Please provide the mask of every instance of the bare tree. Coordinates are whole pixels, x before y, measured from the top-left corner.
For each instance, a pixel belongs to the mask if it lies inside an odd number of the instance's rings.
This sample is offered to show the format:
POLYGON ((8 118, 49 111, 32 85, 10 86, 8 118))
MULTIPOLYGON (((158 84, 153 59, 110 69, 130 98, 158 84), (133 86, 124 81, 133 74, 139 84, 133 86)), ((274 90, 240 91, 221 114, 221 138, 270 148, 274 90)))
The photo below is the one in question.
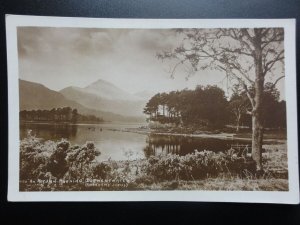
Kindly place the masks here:
POLYGON ((247 111, 247 110, 249 107, 247 99, 248 98, 241 93, 234 93, 230 100, 229 105, 230 110, 234 116, 235 118, 236 128, 236 132, 239 132, 240 130, 240 125, 242 117, 247 111))
POLYGON ((182 36, 182 43, 176 48, 170 51, 165 51, 158 54, 158 59, 170 59, 174 64, 170 72, 172 77, 181 66, 188 69, 187 78, 199 70, 216 70, 223 71, 231 83, 239 84, 244 89, 251 104, 251 110, 246 112, 252 116, 252 157, 257 166, 257 170, 262 170, 262 153, 263 133, 262 112, 263 106, 262 102, 264 87, 266 76, 272 76, 277 78, 273 83, 274 87, 283 76, 274 75, 274 72, 278 70, 278 62, 283 63, 284 55, 284 49, 283 45, 284 35, 284 30, 281 28, 252 28, 250 29, 177 29, 176 32, 182 36), (249 91, 249 87, 254 87, 254 93, 249 91))

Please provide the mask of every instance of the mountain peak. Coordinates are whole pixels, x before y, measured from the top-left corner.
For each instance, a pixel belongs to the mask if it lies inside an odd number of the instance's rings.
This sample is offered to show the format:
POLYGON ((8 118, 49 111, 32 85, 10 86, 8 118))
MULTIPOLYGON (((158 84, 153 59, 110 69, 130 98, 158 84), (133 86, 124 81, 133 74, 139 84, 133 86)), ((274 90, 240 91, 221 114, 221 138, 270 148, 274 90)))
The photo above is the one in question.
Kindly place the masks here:
POLYGON ((96 86, 101 85, 108 85, 115 86, 113 84, 107 81, 102 79, 99 79, 97 80, 86 87, 86 88, 91 86, 95 86, 96 84, 96 86))
POLYGON ((80 90, 80 88, 75 86, 70 86, 65 88, 64 88, 59 91, 60 92, 64 92, 70 90, 80 90))
POLYGON ((99 97, 100 97, 107 99, 120 100, 131 101, 135 101, 139 100, 139 98, 125 91, 111 83, 107 81, 102 79, 98 79, 98 80, 89 85, 82 89, 83 90, 88 93, 93 94, 99 97))

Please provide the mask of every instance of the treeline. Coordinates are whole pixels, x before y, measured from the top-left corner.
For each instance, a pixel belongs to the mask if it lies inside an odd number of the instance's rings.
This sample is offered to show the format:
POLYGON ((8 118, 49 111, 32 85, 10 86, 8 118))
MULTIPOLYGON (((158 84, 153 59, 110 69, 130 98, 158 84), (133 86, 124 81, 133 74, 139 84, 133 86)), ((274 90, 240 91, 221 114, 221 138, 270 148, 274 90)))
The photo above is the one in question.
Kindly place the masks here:
MULTIPOLYGON (((274 84, 270 83, 266 83, 264 87, 263 100, 263 108, 262 110, 263 124, 265 128, 269 128, 286 129, 286 101, 282 100, 280 102, 280 94, 278 90, 274 86, 274 84)), ((245 91, 241 89, 237 84, 233 88, 233 93, 228 103, 230 105, 228 106, 230 113, 230 120, 236 127, 238 132, 240 125, 251 127, 252 125, 252 118, 249 113, 251 110, 251 104, 249 99, 245 91)), ((254 88, 250 88, 249 93, 254 97, 254 88)))
MULTIPOLYGON (((249 109, 251 111, 250 103, 246 93, 240 90, 238 86, 234 86, 232 95, 230 99, 226 98, 225 93, 222 89, 216 86, 198 86, 193 90, 185 89, 181 91, 172 91, 168 93, 159 93, 153 96, 147 103, 144 109, 144 113, 149 115, 149 121, 157 121, 163 124, 170 123, 187 127, 209 127, 220 128, 226 125, 234 125, 238 130, 241 125, 251 127, 251 117, 248 113, 249 109)), ((264 110, 263 114, 265 127, 270 128, 286 128, 286 106, 285 101, 279 101, 279 91, 269 83, 265 84, 264 101, 264 110)))
POLYGON ((103 122, 103 119, 97 117, 93 115, 83 115, 78 113, 77 109, 73 109, 69 107, 65 107, 61 108, 54 108, 50 110, 32 110, 28 111, 26 110, 20 111, 20 120, 29 121, 46 121, 65 122, 75 123, 78 122, 103 122))

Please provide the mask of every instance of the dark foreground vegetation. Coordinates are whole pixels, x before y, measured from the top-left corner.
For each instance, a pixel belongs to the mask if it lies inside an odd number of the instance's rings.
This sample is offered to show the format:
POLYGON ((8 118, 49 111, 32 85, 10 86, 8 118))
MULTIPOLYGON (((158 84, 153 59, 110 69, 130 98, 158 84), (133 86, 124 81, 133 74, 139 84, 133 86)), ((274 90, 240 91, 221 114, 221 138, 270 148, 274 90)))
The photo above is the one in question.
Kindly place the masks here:
POLYGON ((97 157, 100 153, 92 142, 88 142, 82 146, 72 145, 66 140, 62 140, 58 142, 50 141, 44 141, 28 134, 28 137, 22 140, 20 146, 20 191, 70 191, 125 190, 213 190, 253 190, 288 191, 286 151, 286 146, 268 146, 264 158, 265 172, 261 174, 257 174, 255 168, 255 163, 251 158, 246 155, 240 155, 236 152, 232 151, 217 152, 205 151, 191 153, 184 156, 170 154, 163 156, 151 156, 146 159, 134 160, 115 161, 111 160, 103 162, 98 162, 97 157))
POLYGON ((54 108, 50 110, 32 110, 28 111, 26 110, 20 111, 20 120, 22 121, 43 122, 66 122, 70 123, 87 122, 92 122, 96 123, 103 122, 104 120, 93 115, 82 115, 78 113, 77 109, 73 109, 69 107, 64 107, 62 108, 54 108))

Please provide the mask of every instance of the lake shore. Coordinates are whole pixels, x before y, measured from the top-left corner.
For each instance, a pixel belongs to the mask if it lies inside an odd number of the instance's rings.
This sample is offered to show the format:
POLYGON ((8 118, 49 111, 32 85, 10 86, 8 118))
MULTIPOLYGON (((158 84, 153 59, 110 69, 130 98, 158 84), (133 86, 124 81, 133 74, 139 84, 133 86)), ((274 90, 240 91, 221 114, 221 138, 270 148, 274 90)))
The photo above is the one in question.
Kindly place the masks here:
MULTIPOLYGON (((240 134, 223 132, 205 131, 197 131, 197 133, 180 133, 176 132, 176 133, 169 131, 164 131, 155 129, 145 128, 125 128, 121 129, 109 129, 113 131, 128 132, 142 134, 148 135, 151 134, 169 136, 181 136, 185 137, 204 138, 212 138, 226 140, 240 140, 251 141, 252 139, 252 134, 250 133, 242 133, 240 134)), ((282 136, 271 135, 265 134, 265 138, 264 139, 265 143, 285 143, 286 141, 286 137, 282 136)))
POLYGON ((67 125, 80 125, 84 124, 91 125, 96 125, 110 123, 110 121, 101 121, 97 122, 93 121, 79 121, 75 122, 65 121, 36 121, 24 120, 20 120, 20 123, 21 125, 26 124, 48 124, 67 125))

